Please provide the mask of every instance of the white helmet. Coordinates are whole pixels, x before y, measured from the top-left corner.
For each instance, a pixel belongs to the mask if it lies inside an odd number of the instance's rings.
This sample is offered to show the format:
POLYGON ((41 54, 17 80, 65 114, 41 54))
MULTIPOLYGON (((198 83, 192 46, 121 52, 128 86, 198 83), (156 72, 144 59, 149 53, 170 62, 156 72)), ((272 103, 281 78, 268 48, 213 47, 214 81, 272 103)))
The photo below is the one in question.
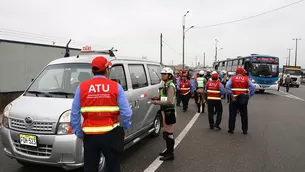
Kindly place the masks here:
POLYGON ((290 77, 290 74, 287 74, 287 77, 290 77))
POLYGON ((224 70, 221 72, 224 74, 228 73, 224 70))
POLYGON ((168 67, 166 67, 162 69, 161 74, 171 74, 173 77, 174 74, 172 69, 168 67))
POLYGON ((199 75, 204 75, 205 72, 202 70, 199 72, 199 75))

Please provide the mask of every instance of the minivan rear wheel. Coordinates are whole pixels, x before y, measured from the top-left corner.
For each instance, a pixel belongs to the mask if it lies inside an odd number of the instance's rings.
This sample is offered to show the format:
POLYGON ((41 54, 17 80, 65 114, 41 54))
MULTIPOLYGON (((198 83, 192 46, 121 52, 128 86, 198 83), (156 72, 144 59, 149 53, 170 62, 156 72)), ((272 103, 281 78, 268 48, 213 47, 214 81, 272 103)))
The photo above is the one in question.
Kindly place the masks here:
POLYGON ((159 114, 155 117, 153 125, 154 131, 150 134, 152 137, 156 137, 159 136, 159 135, 161 131, 161 118, 159 114))

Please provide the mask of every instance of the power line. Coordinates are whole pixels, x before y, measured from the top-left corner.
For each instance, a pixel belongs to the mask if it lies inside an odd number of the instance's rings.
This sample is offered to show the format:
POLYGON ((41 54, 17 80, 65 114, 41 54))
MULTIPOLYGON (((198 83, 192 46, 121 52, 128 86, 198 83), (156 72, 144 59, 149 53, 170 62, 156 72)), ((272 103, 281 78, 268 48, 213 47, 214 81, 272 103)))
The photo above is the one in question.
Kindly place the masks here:
POLYGON ((181 55, 183 54, 179 52, 173 48, 168 44, 164 41, 162 41, 165 45, 173 51, 180 55, 181 55))
POLYGON ((224 25, 238 22, 250 19, 264 15, 277 11, 290 6, 295 5, 304 1, 305 1, 305 0, 300 0, 296 2, 294 2, 289 4, 275 9, 261 13, 251 16, 240 19, 230 21, 226 22, 218 23, 219 24, 208 25, 200 27, 193 27, 197 29, 204 28, 214 27, 217 26, 224 25))

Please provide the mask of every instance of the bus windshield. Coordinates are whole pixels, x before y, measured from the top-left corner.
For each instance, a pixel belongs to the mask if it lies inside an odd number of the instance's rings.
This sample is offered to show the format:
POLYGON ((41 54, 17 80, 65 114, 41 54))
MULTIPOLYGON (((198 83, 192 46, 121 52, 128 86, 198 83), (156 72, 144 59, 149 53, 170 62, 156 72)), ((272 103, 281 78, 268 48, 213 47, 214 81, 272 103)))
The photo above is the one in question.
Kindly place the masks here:
POLYGON ((279 66, 278 64, 264 63, 252 63, 252 74, 253 76, 264 77, 278 77, 279 71, 279 66))

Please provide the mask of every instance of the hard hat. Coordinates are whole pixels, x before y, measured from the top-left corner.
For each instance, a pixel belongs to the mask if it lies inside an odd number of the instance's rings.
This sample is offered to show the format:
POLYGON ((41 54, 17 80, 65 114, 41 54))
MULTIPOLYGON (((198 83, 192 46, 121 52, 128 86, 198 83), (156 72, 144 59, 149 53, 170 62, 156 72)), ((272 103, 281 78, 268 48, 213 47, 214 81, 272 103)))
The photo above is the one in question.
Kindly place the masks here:
POLYGON ((216 73, 212 73, 211 78, 214 79, 218 79, 218 76, 217 71, 216 73))
POLYGON ((290 77, 290 74, 287 74, 287 77, 290 77))
POLYGON ((204 71, 202 69, 199 73, 199 75, 204 75, 204 71))
POLYGON ((184 69, 180 72, 185 73, 186 73, 186 70, 184 69))
POLYGON ((161 70, 161 74, 169 74, 173 75, 173 70, 171 68, 167 67, 166 67, 161 70))
POLYGON ((91 63, 91 68, 92 68, 94 72, 100 72, 106 69, 109 65, 109 63, 107 59, 103 56, 98 56, 94 58, 91 63))

